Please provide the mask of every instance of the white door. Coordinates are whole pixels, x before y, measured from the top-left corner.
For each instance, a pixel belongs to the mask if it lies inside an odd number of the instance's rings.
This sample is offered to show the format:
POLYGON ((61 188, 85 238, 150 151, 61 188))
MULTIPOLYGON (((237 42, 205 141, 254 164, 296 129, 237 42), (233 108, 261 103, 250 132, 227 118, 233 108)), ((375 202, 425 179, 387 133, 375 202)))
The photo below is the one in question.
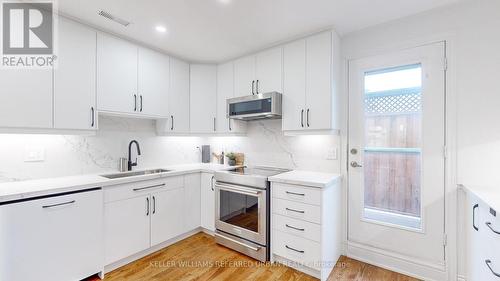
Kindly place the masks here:
POLYGON ((214 65, 191 65, 190 76, 190 131, 196 133, 216 133, 216 108, 217 86, 217 67, 214 65))
POLYGON ((201 178, 201 225, 202 227, 211 231, 215 231, 215 203, 214 180, 214 175, 209 173, 202 173, 201 178))
POLYGON ((444 269, 444 178, 445 163, 443 150, 445 143, 445 94, 444 43, 437 43, 389 54, 350 61, 349 74, 349 215, 348 238, 350 243, 384 251, 430 268, 444 269))
POLYGON ((283 130, 300 130, 305 128, 305 123, 304 116, 306 97, 306 40, 300 40, 284 46, 284 69, 283 74, 284 76, 283 99, 282 103, 283 107, 283 117, 282 122, 283 126, 283 130))
POLYGON ((283 91, 282 87, 283 79, 283 69, 282 65, 283 57, 283 51, 282 47, 278 47, 258 53, 256 56, 256 79, 255 90, 256 94, 259 94, 271 92, 277 92, 282 93, 283 91))
POLYGON ((61 17, 59 23, 58 55, 57 66, 55 70, 54 89, 54 100, 55 108, 54 112, 55 122, 54 127, 60 129, 68 129, 93 130, 97 129, 96 96, 96 32, 81 25, 65 19, 61 17))
POLYGON ((255 56, 247 56, 239 59, 234 62, 234 71, 235 97, 239 97, 248 95, 252 95, 252 93, 255 93, 255 56))
POLYGON ((138 78, 139 112, 143 114, 155 116, 166 117, 168 116, 168 93, 169 89, 170 67, 169 57, 160 53, 144 48, 139 48, 138 57, 138 78))
POLYGON ((332 89, 332 32, 324 32, 306 39, 306 47, 307 51, 306 56, 307 60, 306 69, 306 91, 305 126, 309 129, 313 130, 330 129, 332 128, 332 101, 333 92, 332 89))
POLYGON ((137 91, 137 56, 138 50, 136 46, 127 42, 111 36, 99 33, 97 37, 97 82, 98 104, 98 109, 102 111, 106 111, 124 113, 139 113, 139 99, 137 91))
POLYGON ((183 212, 184 194, 184 188, 177 188, 175 189, 161 191, 151 194, 151 246, 154 246, 177 236, 184 232, 184 216, 183 212))
POLYGON ((195 229, 201 226, 201 222, 200 218, 201 214, 200 210, 201 202, 201 177, 200 173, 196 173, 192 174, 189 174, 184 177, 184 201, 183 205, 184 231, 187 232, 195 229))
POLYGON ((163 130, 167 132, 184 133, 189 133, 190 117, 190 108, 189 110, 190 102, 190 67, 188 63, 172 58, 170 60, 170 87, 168 101, 169 111, 170 115, 165 123, 167 127, 163 130))
POLYGON ((147 195, 114 202, 106 203, 104 207, 105 249, 105 264, 108 265, 122 259, 146 249, 150 247, 150 197, 147 195))

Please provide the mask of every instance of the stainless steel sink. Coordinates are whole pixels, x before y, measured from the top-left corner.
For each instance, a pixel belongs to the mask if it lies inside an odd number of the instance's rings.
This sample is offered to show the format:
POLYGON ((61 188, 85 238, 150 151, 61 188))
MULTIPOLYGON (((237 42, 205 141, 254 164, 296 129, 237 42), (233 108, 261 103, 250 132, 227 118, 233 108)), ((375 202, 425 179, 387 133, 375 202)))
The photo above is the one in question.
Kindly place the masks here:
POLYGON ((128 177, 139 176, 144 175, 157 174, 162 173, 169 172, 172 170, 160 169, 153 169, 151 170, 136 171, 130 172, 118 173, 114 174, 102 175, 100 176, 110 179, 114 179, 128 177))

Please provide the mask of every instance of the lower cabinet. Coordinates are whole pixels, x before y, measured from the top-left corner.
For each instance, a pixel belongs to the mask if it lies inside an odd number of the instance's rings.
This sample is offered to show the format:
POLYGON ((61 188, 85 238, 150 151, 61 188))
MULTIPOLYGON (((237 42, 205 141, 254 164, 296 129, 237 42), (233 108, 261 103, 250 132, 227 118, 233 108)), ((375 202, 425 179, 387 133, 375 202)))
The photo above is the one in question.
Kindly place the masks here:
POLYGON ((184 231, 188 232, 200 227, 201 223, 201 211, 200 207, 201 201, 201 173, 193 173, 185 176, 184 181, 184 214, 182 215, 184 222, 184 231))
POLYGON ((202 173, 201 178, 201 227, 207 230, 211 231, 215 231, 215 203, 214 180, 214 175, 211 173, 202 173))
POLYGON ((50 280, 59 281, 80 280, 102 271, 103 265, 102 217, 103 207, 102 189, 78 192, 71 194, 51 196, 47 198, 30 200, 0 206, 0 280, 17 281, 27 281, 50 280))
POLYGON ((150 212, 151 220, 151 246, 159 244, 167 240, 177 236, 184 232, 183 211, 184 201, 183 203, 184 195, 184 187, 170 190, 156 192, 151 194, 151 208, 150 212))

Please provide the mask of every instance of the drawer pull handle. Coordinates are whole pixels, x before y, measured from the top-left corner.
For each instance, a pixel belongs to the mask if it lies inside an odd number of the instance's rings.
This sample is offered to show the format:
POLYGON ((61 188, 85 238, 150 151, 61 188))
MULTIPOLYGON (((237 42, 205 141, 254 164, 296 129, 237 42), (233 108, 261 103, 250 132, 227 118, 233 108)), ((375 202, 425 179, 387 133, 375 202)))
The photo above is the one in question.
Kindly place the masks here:
POLYGON ((289 228, 300 231, 305 231, 305 229, 303 228, 299 228, 291 226, 287 224, 285 224, 287 228, 289 228))
POLYGON ((300 213, 304 214, 306 212, 304 211, 298 210, 287 208, 285 209, 288 211, 292 211, 293 212, 300 213))
POLYGON ((486 261, 485 259, 485 262, 487 266, 494 276, 495 275, 496 277, 500 277, 500 274, 495 272, 492 268, 490 264, 492 263, 491 260, 487 259, 486 261))
POLYGON ((140 191, 153 188, 161 187, 165 186, 165 183, 161 184, 160 184, 147 187, 138 188, 134 188, 133 191, 140 191))
POLYGON ((73 200, 72 201, 61 203, 51 205, 47 205, 41 207, 43 208, 50 208, 66 205, 72 204, 76 202, 77 201, 73 200))
POLYGON ((298 250, 288 246, 289 245, 285 245, 286 248, 293 251, 300 253, 304 254, 302 253, 306 252, 302 250, 298 250))
POLYGON ((305 196, 305 194, 303 193, 298 193, 286 191, 287 194, 301 196, 305 196))
POLYGON ((492 228, 491 223, 492 222, 486 222, 486 226, 493 232, 496 234, 500 235, 500 231, 498 231, 492 228))

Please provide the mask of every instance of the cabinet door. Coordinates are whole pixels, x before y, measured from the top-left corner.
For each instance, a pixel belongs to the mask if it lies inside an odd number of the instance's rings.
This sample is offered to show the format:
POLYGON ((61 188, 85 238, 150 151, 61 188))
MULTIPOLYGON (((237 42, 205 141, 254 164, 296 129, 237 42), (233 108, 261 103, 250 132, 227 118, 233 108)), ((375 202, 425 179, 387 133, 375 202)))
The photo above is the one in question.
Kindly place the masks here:
POLYGON ((191 65, 190 74, 190 131, 196 133, 216 133, 216 116, 217 78, 217 68, 213 65, 191 65))
POLYGON ((487 215, 485 205, 477 197, 469 193, 467 201, 467 231, 467 264, 468 280, 492 280, 491 274, 488 269, 484 261, 492 257, 488 257, 488 248, 490 247, 487 236, 487 230, 485 223, 485 218, 487 215))
POLYGON ((312 130, 331 129, 332 115, 332 97, 333 93, 332 88, 332 32, 325 32, 306 39, 306 56, 307 60, 306 69, 306 118, 307 128, 312 130))
POLYGON ((305 128, 305 116, 304 116, 306 97, 306 40, 300 40, 284 46, 284 86, 282 106, 283 106, 283 130, 301 130, 305 128))
POLYGON ((168 115, 168 97, 170 73, 170 66, 169 57, 151 50, 143 48, 139 48, 138 71, 138 107, 140 113, 152 116, 167 117, 168 115))
POLYGON ((240 58, 234 62, 234 86, 235 84, 234 95, 235 97, 239 97, 248 95, 252 95, 252 92, 255 92, 254 87, 255 89, 255 56, 247 56, 249 57, 240 58))
POLYGON ((232 62, 217 66, 217 127, 217 133, 229 133, 231 128, 230 127, 230 120, 227 116, 227 105, 226 100, 230 98, 234 97, 234 66, 233 62, 232 62))
POLYGON ((108 111, 122 113, 139 113, 137 90, 137 56, 138 50, 136 46, 120 39, 99 33, 97 37, 97 81, 98 109, 102 111, 108 111))
POLYGON ((96 32, 81 25, 61 17, 59 21, 58 57, 57 68, 55 69, 54 98, 55 107, 54 111, 55 121, 54 128, 63 129, 94 130, 97 128, 96 87, 96 32))
POLYGON ((157 121, 157 128, 159 132, 170 133, 189 133, 190 117, 190 92, 190 68, 189 64, 174 58, 170 58, 170 86, 168 100, 169 115, 166 119, 157 121))
POLYGON ((106 203, 104 208, 105 226, 105 264, 108 265, 122 259, 146 249, 150 247, 150 199, 149 195, 147 195, 114 202, 106 203))
POLYGON ((200 210, 201 198, 200 190, 201 182, 201 177, 199 173, 192 174, 186 175, 184 181, 185 181, 183 206, 184 230, 186 232, 193 230, 201 226, 201 222, 200 218, 201 214, 200 210))
POLYGON ((104 258, 102 235, 103 235, 102 222, 103 217, 102 190, 47 198, 0 206, 0 280, 25 281, 52 280, 56 281, 81 280, 102 270, 104 258))
POLYGON ((201 226, 206 229, 211 231, 215 231, 215 203, 214 182, 214 178, 213 174, 207 173, 202 173, 201 178, 201 226))
POLYGON ((154 246, 177 236, 184 232, 184 218, 183 214, 184 192, 184 188, 177 188, 174 189, 162 191, 151 194, 151 246, 154 246))
POLYGON ((53 112, 53 102, 52 69, 0 69, 0 84, 2 88, 0 95, 2 99, 0 103, 0 127, 35 128, 53 128, 52 116, 53 112))
POLYGON ((283 93, 282 85, 283 81, 282 54, 282 47, 278 47, 256 54, 256 93, 262 94, 261 93, 276 92, 283 93))

